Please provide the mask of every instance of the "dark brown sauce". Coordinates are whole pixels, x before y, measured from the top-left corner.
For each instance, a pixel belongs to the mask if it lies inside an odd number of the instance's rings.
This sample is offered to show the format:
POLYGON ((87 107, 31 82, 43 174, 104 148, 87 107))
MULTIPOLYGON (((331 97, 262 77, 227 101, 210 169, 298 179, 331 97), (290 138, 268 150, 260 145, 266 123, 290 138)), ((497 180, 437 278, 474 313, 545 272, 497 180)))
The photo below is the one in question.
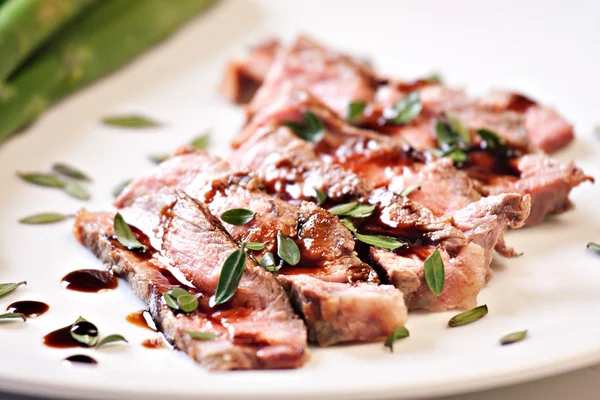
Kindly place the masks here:
POLYGON ((162 338, 160 337, 157 337, 153 338, 148 338, 141 342, 141 345, 146 348, 151 349, 163 349, 167 348, 162 338))
POLYGON ((126 316, 126 320, 130 323, 137 326, 155 331, 157 330, 155 325, 149 312, 145 310, 136 311, 131 313, 126 316))
POLYGON ((71 329, 72 325, 69 325, 62 328, 56 330, 49 333, 43 337, 43 342, 46 346, 56 348, 63 348, 84 347, 88 347, 74 339, 71 335, 71 329))
POLYGON ((71 272, 62 278, 62 284, 66 289, 83 292, 92 293, 96 293, 114 289, 118 287, 118 280, 111 272, 102 270, 86 269, 82 269, 71 272))
POLYGON ((157 252, 157 251, 151 244, 150 238, 143 232, 134 226, 128 225, 134 235, 138 241, 146 247, 145 249, 132 250, 124 246, 117 240, 115 236, 107 236, 107 237, 115 247, 129 251, 135 254, 142 259, 149 259, 153 257, 157 252))
POLYGON ((514 92, 511 96, 507 109, 513 111, 520 112, 524 112, 531 107, 537 104, 536 102, 523 95, 514 92))
POLYGON ((63 361, 69 364, 73 363, 92 364, 97 364, 97 361, 91 357, 90 357, 86 355, 75 355, 67 357, 63 361))
POLYGON ((18 301, 11 304, 7 307, 7 311, 13 313, 20 313, 24 314, 28 318, 35 318, 47 312, 50 308, 48 304, 42 302, 36 301, 18 301))

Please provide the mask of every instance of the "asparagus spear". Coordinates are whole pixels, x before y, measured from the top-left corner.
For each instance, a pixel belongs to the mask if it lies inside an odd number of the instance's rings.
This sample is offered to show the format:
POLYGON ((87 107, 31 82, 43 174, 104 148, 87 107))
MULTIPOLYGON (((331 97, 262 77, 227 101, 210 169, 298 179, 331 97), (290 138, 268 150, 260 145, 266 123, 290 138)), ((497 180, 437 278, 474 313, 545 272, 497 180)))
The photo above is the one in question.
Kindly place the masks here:
POLYGON ((48 39, 60 27, 84 10, 96 0, 9 0, 0 8, 0 65, 0 81, 5 80, 40 44, 48 39))
POLYGON ((103 0, 71 25, 61 32, 56 39, 18 72, 0 92, 0 143, 19 129, 30 123, 48 107, 63 97, 122 66, 151 46, 164 39, 183 23, 212 4, 215 0, 103 0))

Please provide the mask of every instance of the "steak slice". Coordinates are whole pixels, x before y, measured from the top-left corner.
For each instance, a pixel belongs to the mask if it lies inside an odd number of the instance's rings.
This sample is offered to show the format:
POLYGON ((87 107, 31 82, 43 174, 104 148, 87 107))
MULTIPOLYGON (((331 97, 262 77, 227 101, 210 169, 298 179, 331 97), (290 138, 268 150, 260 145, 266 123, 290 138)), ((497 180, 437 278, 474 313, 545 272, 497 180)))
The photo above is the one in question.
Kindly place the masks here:
POLYGON ((232 60, 227 64, 226 69, 220 88, 220 92, 225 98, 234 103, 243 104, 248 103, 262 84, 265 76, 270 68, 278 52, 281 48, 280 42, 276 39, 271 38, 263 41, 252 47, 249 57, 232 60))
POLYGON ((465 207, 485 195, 513 192, 531 196, 531 216, 525 224, 532 225, 541 223, 546 215, 567 211, 571 204, 568 198, 571 189, 583 182, 594 180, 572 164, 564 165, 541 153, 526 154, 519 157, 506 159, 483 150, 468 153, 468 160, 457 169, 452 159, 438 159, 430 153, 417 151, 406 145, 372 131, 351 126, 313 97, 288 86, 273 103, 259 112, 242 132, 240 142, 246 150, 239 152, 243 155, 251 145, 250 135, 264 136, 268 126, 279 126, 287 121, 302 121, 305 114, 310 111, 321 120, 324 127, 324 136, 319 142, 310 144, 315 154, 324 161, 337 164, 354 172, 374 187, 385 187, 397 193, 411 185, 419 185, 421 190, 410 193, 411 198, 428 208, 440 217, 465 207))
POLYGON ((507 224, 517 227, 528 216, 528 196, 505 194, 480 200, 473 208, 471 219, 467 210, 459 214, 473 225, 468 225, 462 219, 460 228, 453 226, 454 219, 436 217, 432 212, 407 198, 383 189, 374 189, 355 174, 338 165, 325 163, 315 152, 312 144, 298 138, 287 128, 268 123, 255 125, 255 133, 248 132, 247 139, 232 158, 263 176, 264 190, 293 202, 305 200, 316 201, 315 188, 322 191, 328 195, 326 206, 352 201, 371 204, 376 207, 373 216, 363 221, 355 221, 357 228, 365 233, 381 234, 409 239, 410 244, 407 248, 394 251, 367 247, 363 252, 370 256, 379 274, 402 291, 409 308, 422 308, 433 310, 470 307, 475 304, 477 293, 483 288, 491 273, 489 267, 494 247, 498 243, 503 254, 511 255, 515 252, 503 244, 502 233, 507 224), (440 298, 427 294, 429 290, 423 278, 423 263, 436 247, 440 248, 449 280, 440 298), (487 202, 494 203, 496 207, 485 207, 487 202), (488 210, 489 215, 481 211, 488 210))
MULTIPOLYGON (((235 60, 226 70, 225 81, 237 81, 231 78, 231 65, 245 65, 242 70, 253 69, 262 72, 254 75, 254 82, 263 84, 250 104, 250 114, 254 113, 277 94, 283 83, 290 82, 299 88, 309 91, 342 117, 346 117, 349 103, 359 101, 365 102, 368 106, 359 122, 388 135, 401 137, 420 150, 435 147, 435 137, 431 121, 445 111, 451 111, 460 115, 472 129, 485 128, 498 132, 510 145, 529 152, 539 149, 552 153, 573 141, 573 127, 552 109, 541 105, 521 94, 507 91, 494 91, 481 98, 470 98, 464 91, 427 80, 403 81, 380 77, 365 63, 340 52, 327 48, 309 37, 301 35, 285 49, 277 42, 278 52, 270 51, 268 57, 264 57, 263 46, 269 46, 270 40, 259 46, 242 62, 235 60), (409 124, 400 126, 390 126, 382 117, 385 108, 390 107, 411 91, 419 91, 423 107, 421 116, 409 124), (272 65, 270 69, 265 68, 268 60, 272 65)), ((244 76, 242 72, 232 76, 244 76)))
POLYGON ((375 271, 356 256, 352 235, 335 217, 313 203, 305 202, 296 207, 257 189, 258 181, 246 172, 235 172, 219 157, 202 152, 184 148, 177 152, 176 156, 157 167, 153 172, 135 181, 115 203, 121 207, 132 204, 124 210, 124 214, 138 202, 137 198, 153 191, 159 184, 180 187, 197 200, 206 204, 215 216, 233 208, 245 208, 256 212, 253 220, 242 226, 224 225, 237 241, 267 243, 263 250, 251 252, 255 257, 260 258, 267 252, 277 253, 277 232, 295 240, 301 252, 301 262, 296 266, 284 266, 276 276, 288 291, 296 309, 301 313, 308 327, 310 340, 324 346, 342 342, 376 341, 385 338, 397 327, 406 321, 406 309, 401 292, 390 285, 380 285, 375 271), (189 170, 203 171, 194 176, 189 174, 189 170))
MULTIPOLYGON (((112 238, 113 213, 89 213, 84 210, 79 212, 74 228, 75 237, 115 273, 127 280, 136 294, 148 304, 151 315, 165 337, 195 360, 211 370, 296 368, 304 364, 309 357, 306 341, 306 330, 302 322, 293 312, 283 290, 273 277, 248 259, 239 288, 233 299, 225 305, 213 308, 208 305, 208 298, 214 294, 220 268, 226 256, 238 247, 204 208, 174 192, 161 192, 155 196, 157 207, 162 200, 161 205, 170 210, 168 221, 158 226, 164 230, 160 252, 146 254, 129 251, 112 238), (165 304, 163 294, 173 287, 188 289, 192 294, 201 295, 198 310, 188 314, 176 312, 165 304), (195 340, 185 331, 199 331, 217 334, 217 338, 210 340, 195 340), (194 289, 176 280, 170 271, 177 267, 193 283, 194 289)), ((153 220, 160 218, 159 214, 147 216, 153 220)))

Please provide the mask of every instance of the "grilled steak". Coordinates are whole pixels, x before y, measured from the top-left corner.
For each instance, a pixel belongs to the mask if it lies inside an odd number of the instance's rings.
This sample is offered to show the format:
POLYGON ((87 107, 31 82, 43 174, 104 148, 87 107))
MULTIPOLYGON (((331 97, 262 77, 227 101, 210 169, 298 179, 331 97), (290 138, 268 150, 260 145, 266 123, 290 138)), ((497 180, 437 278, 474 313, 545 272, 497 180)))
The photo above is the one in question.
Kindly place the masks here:
POLYGON ((282 288, 273 276, 248 259, 237 293, 228 303, 214 308, 209 305, 209 298, 214 294, 221 267, 226 257, 238 247, 206 208, 181 193, 165 190, 146 198, 141 198, 125 211, 127 220, 136 224, 151 240, 140 233, 140 240, 153 247, 145 253, 138 253, 127 250, 112 238, 113 215, 105 213, 91 214, 84 211, 79 213, 74 229, 77 239, 116 273, 126 279, 138 296, 148 303, 153 319, 168 339, 198 362, 212 370, 294 368, 303 364, 309 357, 306 341, 306 330, 301 320, 296 317, 282 288), (181 287, 199 296, 200 305, 196 311, 186 314, 173 311, 164 303, 163 294, 173 287, 181 287), (194 340, 184 331, 198 331, 218 334, 215 340, 194 340), (169 269, 176 268, 190 283, 176 280, 169 269))
POLYGON ((262 175, 265 191, 279 196, 289 201, 315 200, 315 189, 319 189, 328 195, 327 205, 332 205, 352 201, 371 204, 376 207, 372 217, 356 222, 361 232, 401 237, 409 240, 411 245, 395 252, 372 248, 369 253, 379 273, 401 290, 410 308, 423 308, 434 310, 474 306, 477 294, 490 276, 489 266, 495 245, 506 255, 513 255, 514 251, 502 242, 502 233, 506 226, 519 227, 527 217, 529 210, 529 197, 516 194, 505 194, 482 199, 475 203, 471 209, 457 212, 459 228, 450 225, 454 220, 451 215, 447 219, 436 217, 432 212, 407 198, 384 189, 374 189, 354 173, 334 164, 327 164, 315 153, 314 145, 298 138, 288 128, 269 123, 251 125, 256 131, 245 130, 246 139, 233 158, 262 175), (444 258, 449 283, 440 297, 430 296, 423 274, 423 262, 434 250, 438 245, 444 258))
POLYGON ((534 153, 506 159, 484 150, 469 152, 469 159, 457 170, 452 159, 439 159, 427 152, 416 151, 401 139, 395 140, 367 129, 359 129, 348 124, 308 93, 286 86, 277 98, 272 99, 272 103, 262 108, 245 128, 235 146, 243 145, 246 154, 252 142, 249 138, 253 135, 262 136, 269 126, 278 126, 290 121, 302 121, 306 113, 311 112, 320 119, 324 127, 324 136, 318 143, 312 143, 313 152, 324 161, 337 164, 354 172, 374 187, 386 187, 390 190, 398 192, 407 187, 416 184, 421 186, 421 190, 412 193, 411 198, 430 209, 439 217, 453 212, 484 196, 507 192, 513 192, 531 195, 531 218, 525 223, 532 225, 541 223, 546 215, 563 212, 569 209, 570 202, 568 198, 571 189, 581 183, 593 179, 571 164, 564 165, 541 153, 534 153))
POLYGON ((237 83, 249 75, 247 71, 253 71, 252 78, 254 85, 263 84, 253 100, 250 109, 251 113, 256 112, 275 95, 283 82, 291 82, 297 87, 308 90, 341 116, 346 117, 348 106, 351 102, 362 101, 369 105, 364 115, 363 122, 384 133, 404 138, 415 147, 425 149, 435 146, 435 137, 431 128, 431 120, 445 111, 457 112, 472 128, 485 128, 496 131, 511 145, 530 151, 537 149, 552 153, 573 141, 573 127, 553 110, 541 105, 521 94, 504 91, 494 91, 479 99, 469 98, 463 90, 450 88, 429 80, 401 81, 380 77, 365 63, 349 56, 325 47, 306 36, 300 36, 289 47, 282 49, 281 43, 269 40, 256 47, 247 58, 232 61, 226 70, 223 82, 223 87, 238 88, 237 92, 229 90, 226 97, 239 101, 241 90, 237 83), (412 123, 404 126, 388 126, 381 118, 385 108, 390 106, 411 91, 419 91, 423 107, 422 116, 412 123))
POLYGON ((333 216, 313 203, 303 202, 298 207, 270 196, 257 188, 258 181, 246 172, 232 172, 229 165, 219 158, 200 151, 181 149, 177 156, 163 163, 147 176, 136 179, 115 203, 120 207, 133 202, 135 198, 151 192, 158 186, 174 186, 182 188, 190 195, 207 205, 216 216, 232 208, 247 208, 257 213, 252 221, 242 226, 224 225, 237 241, 266 242, 265 250, 252 252, 259 258, 267 252, 277 253, 277 232, 295 239, 301 253, 301 262, 296 266, 284 266, 276 276, 288 291, 296 309, 301 313, 309 329, 309 338, 323 346, 341 342, 374 341, 385 337, 406 320, 406 310, 401 293, 391 285, 379 285, 375 271, 356 256, 352 234, 333 216), (193 176, 189 171, 199 171, 193 176))
POLYGON ((221 94, 230 101, 234 103, 243 104, 250 101, 262 83, 276 56, 281 47, 280 42, 276 39, 268 39, 258 44, 252 48, 250 56, 245 59, 238 59, 230 61, 226 68, 225 75, 220 87, 221 94))

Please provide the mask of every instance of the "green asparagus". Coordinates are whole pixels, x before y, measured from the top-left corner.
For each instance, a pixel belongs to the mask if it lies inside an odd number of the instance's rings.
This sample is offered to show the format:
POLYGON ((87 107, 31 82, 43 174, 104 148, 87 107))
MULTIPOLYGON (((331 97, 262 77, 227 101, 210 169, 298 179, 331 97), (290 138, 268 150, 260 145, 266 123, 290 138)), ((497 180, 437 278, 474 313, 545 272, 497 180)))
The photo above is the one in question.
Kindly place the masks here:
POLYGON ((4 80, 42 43, 48 40, 55 31, 88 7, 96 0, 9 0, 0 9, 0 55, 0 81, 4 80))
POLYGON ((36 119, 43 111, 61 98, 111 72, 134 58, 145 50, 168 36, 183 23, 212 4, 215 0, 103 0, 59 34, 52 42, 31 60, 10 80, 0 95, 0 143, 13 133, 36 119))

